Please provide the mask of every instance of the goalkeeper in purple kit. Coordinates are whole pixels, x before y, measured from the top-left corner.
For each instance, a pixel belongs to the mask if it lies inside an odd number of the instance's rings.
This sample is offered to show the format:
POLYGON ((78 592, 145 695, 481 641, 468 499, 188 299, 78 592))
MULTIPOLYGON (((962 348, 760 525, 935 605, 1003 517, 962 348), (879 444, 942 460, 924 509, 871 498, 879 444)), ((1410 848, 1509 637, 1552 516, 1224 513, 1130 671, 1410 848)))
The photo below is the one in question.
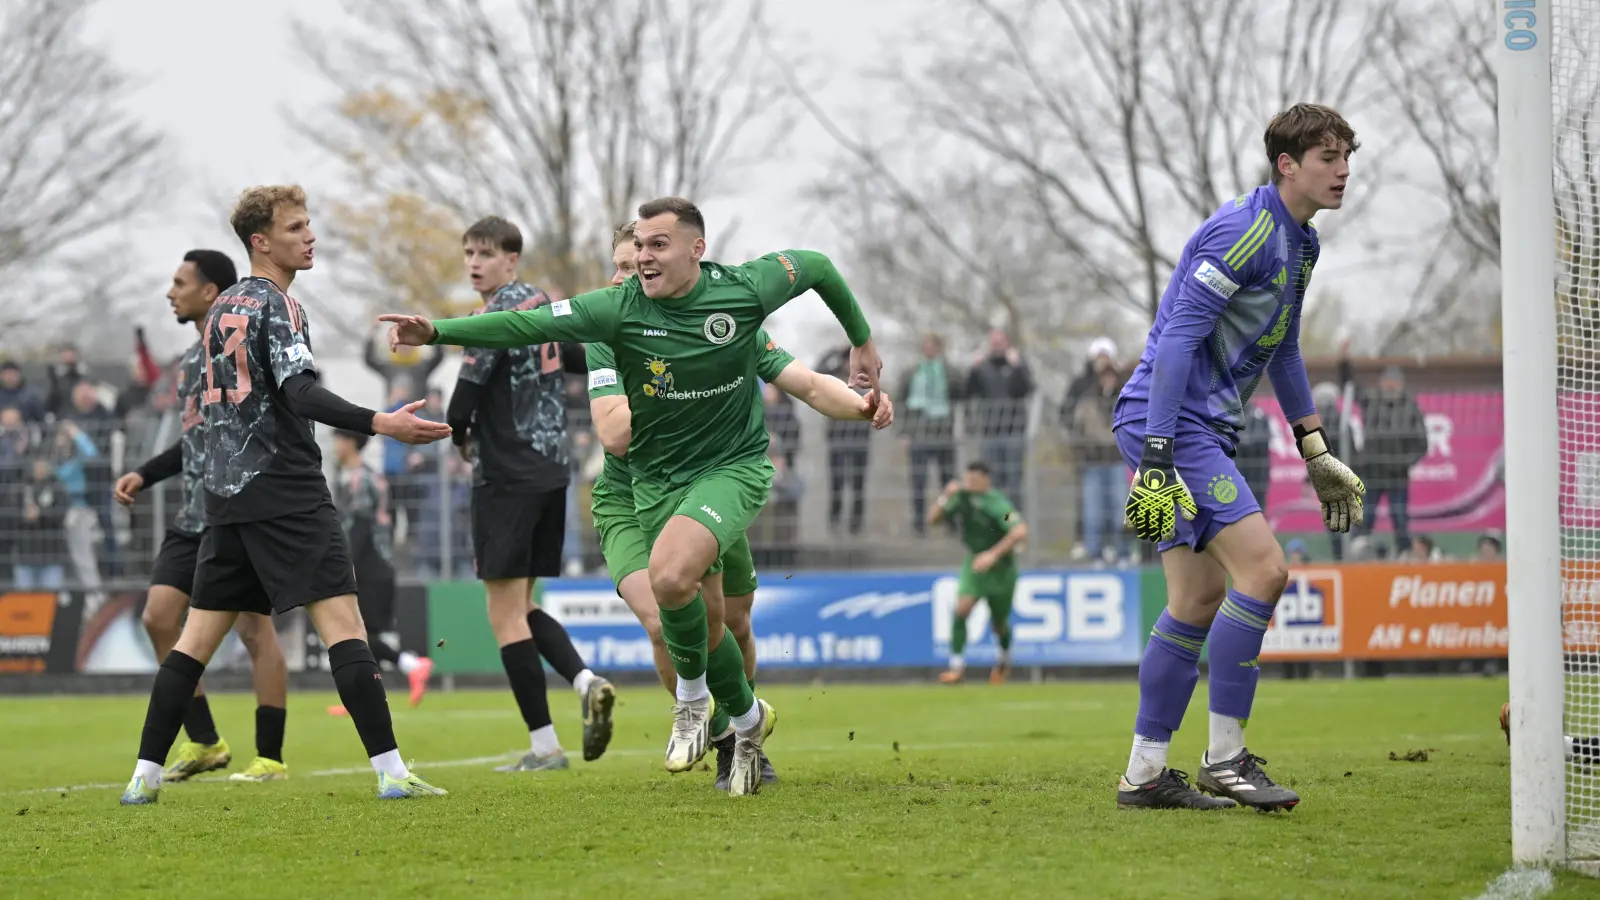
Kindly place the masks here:
POLYGON ((1140 697, 1132 753, 1118 792, 1118 806, 1141 808, 1226 808, 1241 804, 1263 810, 1293 809, 1299 795, 1273 782, 1243 739, 1259 677, 1258 657, 1274 608, 1288 578, 1284 554, 1233 458, 1249 398, 1266 375, 1292 428, 1329 530, 1342 533, 1361 522, 1363 485, 1346 465, 1333 457, 1316 411, 1298 344, 1303 299, 1320 250, 1312 215, 1342 206, 1351 153, 1359 147, 1352 128, 1335 110, 1301 103, 1272 118, 1264 137, 1272 181, 1225 204, 1190 238, 1162 298, 1140 362, 1116 403, 1113 423, 1122 455, 1134 472, 1126 507, 1127 521, 1141 539, 1158 543, 1169 599, 1150 636, 1139 670, 1140 697), (1167 751, 1197 685, 1199 656, 1209 640, 1210 736, 1194 789, 1186 773, 1167 767, 1167 751))

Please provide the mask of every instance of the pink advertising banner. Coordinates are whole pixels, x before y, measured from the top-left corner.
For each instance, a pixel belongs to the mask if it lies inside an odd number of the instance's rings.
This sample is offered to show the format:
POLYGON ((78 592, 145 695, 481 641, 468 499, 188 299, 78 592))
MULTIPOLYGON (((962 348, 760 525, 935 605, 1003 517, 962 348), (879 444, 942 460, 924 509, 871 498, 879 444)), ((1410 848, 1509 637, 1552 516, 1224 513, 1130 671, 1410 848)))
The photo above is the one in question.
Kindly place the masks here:
MULTIPOLYGON (((1433 531, 1479 531, 1505 528, 1504 442, 1502 396, 1498 391, 1423 394, 1416 397, 1425 418, 1428 442, 1427 456, 1411 468, 1409 490, 1409 529, 1414 533, 1433 531)), ((1282 532, 1323 531, 1319 508, 1294 443, 1292 433, 1275 399, 1269 395, 1256 400, 1268 413, 1273 430, 1271 445, 1271 472, 1266 511, 1274 530, 1282 532)), ((1367 516, 1376 515, 1377 531, 1391 531, 1387 498, 1375 509, 1369 500, 1367 516)), ((1359 442, 1362 427, 1358 411, 1352 418, 1352 429, 1359 442)), ((1600 519, 1600 510, 1590 510, 1590 517, 1600 519)), ((1338 436, 1330 435, 1337 447, 1338 436)), ((1356 453, 1357 474, 1361 474, 1356 453)))

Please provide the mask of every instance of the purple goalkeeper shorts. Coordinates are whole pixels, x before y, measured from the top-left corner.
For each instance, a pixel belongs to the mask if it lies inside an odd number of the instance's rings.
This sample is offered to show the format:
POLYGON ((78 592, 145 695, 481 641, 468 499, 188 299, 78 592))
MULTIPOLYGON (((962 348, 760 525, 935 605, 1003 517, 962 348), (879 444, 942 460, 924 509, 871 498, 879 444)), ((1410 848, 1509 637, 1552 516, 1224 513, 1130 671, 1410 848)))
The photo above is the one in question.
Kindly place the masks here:
MULTIPOLYGON (((1159 542, 1157 548, 1161 553, 1176 546, 1188 546, 1196 552, 1202 551, 1226 526, 1239 521, 1261 509, 1250 487, 1225 449, 1222 438, 1213 432, 1188 425, 1180 420, 1173 446, 1175 467, 1192 494, 1198 508, 1196 517, 1190 522, 1179 515, 1176 525, 1176 540, 1159 542)), ((1144 425, 1143 420, 1126 423, 1115 431, 1120 452, 1130 471, 1136 469, 1143 455, 1144 425)))

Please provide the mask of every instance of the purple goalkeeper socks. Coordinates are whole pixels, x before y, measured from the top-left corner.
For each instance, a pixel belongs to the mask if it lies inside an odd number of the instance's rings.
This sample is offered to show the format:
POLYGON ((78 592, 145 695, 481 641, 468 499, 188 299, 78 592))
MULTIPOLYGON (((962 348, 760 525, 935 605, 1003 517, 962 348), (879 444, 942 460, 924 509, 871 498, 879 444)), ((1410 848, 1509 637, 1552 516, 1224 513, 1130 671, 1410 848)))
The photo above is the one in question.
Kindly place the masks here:
POLYGON ((1259 655, 1274 607, 1230 589, 1213 623, 1210 634, 1209 678, 1210 712, 1242 720, 1249 719, 1259 677, 1259 655))
POLYGON ((1181 622, 1164 610, 1153 627, 1139 667, 1140 703, 1135 725, 1136 735, 1160 741, 1170 741, 1173 732, 1179 728, 1198 680, 1198 662, 1207 634, 1206 628, 1181 622))

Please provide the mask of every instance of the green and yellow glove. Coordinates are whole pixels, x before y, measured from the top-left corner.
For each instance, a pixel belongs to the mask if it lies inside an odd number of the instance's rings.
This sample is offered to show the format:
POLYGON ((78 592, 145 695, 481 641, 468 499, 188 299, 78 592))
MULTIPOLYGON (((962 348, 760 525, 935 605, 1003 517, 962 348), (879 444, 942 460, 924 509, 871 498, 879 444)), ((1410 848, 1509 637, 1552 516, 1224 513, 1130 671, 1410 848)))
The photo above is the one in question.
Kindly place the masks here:
POLYGON ((1364 522, 1364 485, 1351 469, 1330 453, 1326 435, 1321 427, 1308 431, 1301 426, 1294 426, 1297 446, 1306 464, 1309 479, 1321 505, 1324 522, 1330 532, 1345 533, 1364 522))
POLYGON ((1193 496, 1173 466, 1173 438, 1147 435, 1140 465, 1134 474, 1125 508, 1125 522, 1142 541, 1157 542, 1173 539, 1176 535, 1177 516, 1181 514, 1185 520, 1193 520, 1198 512, 1193 496))

